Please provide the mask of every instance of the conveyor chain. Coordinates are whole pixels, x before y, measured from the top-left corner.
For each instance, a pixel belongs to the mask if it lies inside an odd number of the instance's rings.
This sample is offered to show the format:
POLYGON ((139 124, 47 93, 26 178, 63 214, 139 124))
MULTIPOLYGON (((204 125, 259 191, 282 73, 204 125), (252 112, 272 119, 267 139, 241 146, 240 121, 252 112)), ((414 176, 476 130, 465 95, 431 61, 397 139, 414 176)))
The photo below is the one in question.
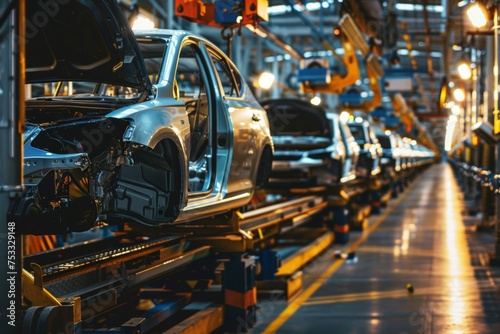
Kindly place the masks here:
POLYGON ((79 244, 50 251, 27 256, 24 261, 26 266, 35 263, 41 266, 45 284, 63 277, 68 277, 89 272, 105 265, 112 265, 116 263, 136 259, 158 251, 167 245, 180 241, 180 237, 173 236, 169 236, 156 239, 132 242, 130 238, 120 236, 94 242, 79 244))

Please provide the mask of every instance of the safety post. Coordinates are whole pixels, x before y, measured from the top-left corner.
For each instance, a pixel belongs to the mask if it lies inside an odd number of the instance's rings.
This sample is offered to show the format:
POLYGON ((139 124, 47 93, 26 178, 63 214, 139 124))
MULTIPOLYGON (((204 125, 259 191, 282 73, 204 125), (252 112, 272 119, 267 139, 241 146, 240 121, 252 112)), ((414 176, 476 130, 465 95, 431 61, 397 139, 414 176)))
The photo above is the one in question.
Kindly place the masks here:
POLYGON ((381 212, 381 197, 380 190, 372 190, 374 191, 370 191, 371 205, 371 213, 374 214, 380 214, 381 212))
POLYGON ((220 261, 224 263, 224 269, 222 273, 222 290, 224 297, 224 326, 227 331, 240 333, 246 332, 256 324, 256 311, 257 295, 255 275, 256 275, 256 264, 255 257, 246 253, 237 253, 233 254, 225 254, 220 261))
POLYGON ((346 244, 349 240, 349 211, 346 205, 335 206, 331 207, 331 211, 333 215, 332 219, 334 235, 334 242, 340 244, 346 244))

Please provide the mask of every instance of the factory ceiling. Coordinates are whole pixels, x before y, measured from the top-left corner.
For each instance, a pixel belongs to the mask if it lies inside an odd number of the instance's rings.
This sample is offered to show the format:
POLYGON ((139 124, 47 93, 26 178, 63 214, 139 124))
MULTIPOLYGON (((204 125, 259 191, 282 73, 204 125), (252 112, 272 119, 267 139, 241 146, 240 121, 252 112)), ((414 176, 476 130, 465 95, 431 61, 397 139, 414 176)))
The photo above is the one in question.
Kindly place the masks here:
MULTIPOLYGON (((232 42, 232 57, 245 76, 251 77, 261 70, 272 67, 274 63, 279 62, 281 88, 288 94, 298 91, 298 87, 293 79, 299 66, 299 59, 313 57, 330 56, 337 50, 341 57, 342 46, 334 31, 344 13, 348 13, 363 31, 365 36, 385 68, 399 68, 401 72, 412 76, 413 85, 411 90, 403 93, 408 103, 421 120, 435 126, 440 126, 446 114, 439 104, 441 85, 457 79, 456 64, 458 60, 471 50, 484 50, 489 36, 477 34, 465 16, 465 7, 470 1, 444 0, 424 0, 420 1, 394 0, 320 0, 269 0, 269 21, 259 22, 257 31, 252 32, 246 27, 236 32, 232 42)), ((193 30, 205 36, 227 51, 227 42, 221 38, 221 30, 192 23, 174 15, 174 0, 138 0, 141 13, 149 13, 155 19, 158 27, 179 28, 193 30)), ((123 6, 130 6, 137 2, 132 0, 121 0, 123 6)))

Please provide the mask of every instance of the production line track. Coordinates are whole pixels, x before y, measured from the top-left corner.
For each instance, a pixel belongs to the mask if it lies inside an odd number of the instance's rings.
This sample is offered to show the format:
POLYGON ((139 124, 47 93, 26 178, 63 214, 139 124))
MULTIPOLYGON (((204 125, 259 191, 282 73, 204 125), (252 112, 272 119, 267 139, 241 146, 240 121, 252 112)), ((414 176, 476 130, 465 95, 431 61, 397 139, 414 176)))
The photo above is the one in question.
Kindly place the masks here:
MULTIPOLYGON (((58 304, 61 299, 80 299, 76 306, 83 322, 88 321, 88 308, 104 297, 111 301, 99 309, 102 314, 123 309, 128 297, 139 291, 142 299, 152 295, 165 297, 168 301, 162 304, 160 315, 151 316, 148 323, 138 324, 143 329, 155 327, 191 303, 191 294, 177 294, 172 291, 148 290, 150 283, 193 264, 225 249, 217 247, 217 238, 206 235, 199 237, 184 229, 187 233, 180 235, 166 235, 158 237, 141 237, 135 234, 123 234, 108 238, 77 244, 27 256, 24 259, 24 276, 23 291, 25 299, 33 306, 45 307, 58 304)), ((243 252, 262 245, 262 239, 273 237, 307 223, 313 215, 321 211, 327 205, 321 196, 304 196, 252 210, 238 215, 238 222, 240 238, 235 249, 241 249, 241 239, 244 243, 243 252)), ((32 309, 25 320, 25 325, 31 328, 38 326, 42 321, 37 313, 32 309)), ((220 317, 220 308, 208 305, 214 315, 220 317)), ((94 311, 93 318, 98 317, 94 311)))

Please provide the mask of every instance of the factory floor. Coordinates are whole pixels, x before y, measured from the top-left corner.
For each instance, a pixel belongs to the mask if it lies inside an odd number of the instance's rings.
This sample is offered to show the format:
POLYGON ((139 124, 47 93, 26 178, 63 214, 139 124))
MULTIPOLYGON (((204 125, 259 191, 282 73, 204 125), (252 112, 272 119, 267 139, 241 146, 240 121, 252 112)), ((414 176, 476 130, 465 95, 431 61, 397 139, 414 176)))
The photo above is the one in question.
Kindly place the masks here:
POLYGON ((489 266, 489 254, 493 252, 495 243, 493 231, 475 231, 480 218, 468 216, 464 196, 449 165, 442 163, 434 165, 418 176, 398 198, 391 200, 388 206, 380 214, 371 216, 368 228, 362 232, 350 232, 350 242, 345 246, 333 246, 303 269, 304 284, 302 292, 288 302, 278 295, 259 298, 256 323, 252 333, 500 333, 500 267, 489 266), (339 256, 339 251, 351 257, 339 256))

